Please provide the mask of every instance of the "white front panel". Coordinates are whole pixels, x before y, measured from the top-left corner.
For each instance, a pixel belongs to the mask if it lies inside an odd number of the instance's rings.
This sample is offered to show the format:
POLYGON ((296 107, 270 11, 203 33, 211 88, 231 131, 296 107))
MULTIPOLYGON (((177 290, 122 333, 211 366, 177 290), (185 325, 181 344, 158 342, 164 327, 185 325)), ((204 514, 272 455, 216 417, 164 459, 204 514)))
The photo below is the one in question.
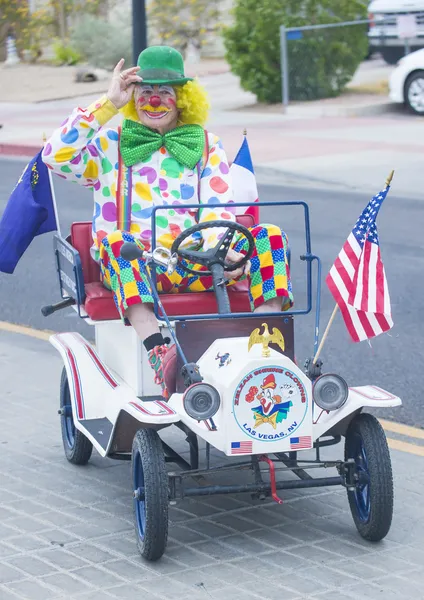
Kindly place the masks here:
POLYGON ((228 456, 249 453, 272 453, 312 447, 312 402, 311 383, 304 373, 286 356, 271 350, 271 356, 267 358, 262 357, 262 348, 258 344, 248 351, 248 337, 216 340, 198 362, 204 381, 216 387, 221 395, 222 403, 219 413, 213 418, 219 430, 213 434, 221 440, 219 445, 228 456))
MULTIPOLYGON (((132 326, 126 326, 120 321, 108 321, 106 322, 97 322, 95 326, 96 332, 96 347, 101 360, 116 373, 132 388, 137 396, 148 396, 161 395, 161 388, 154 383, 153 372, 150 366, 145 348, 132 326)), ((169 336, 169 331, 161 325, 161 331, 164 336, 169 336)))

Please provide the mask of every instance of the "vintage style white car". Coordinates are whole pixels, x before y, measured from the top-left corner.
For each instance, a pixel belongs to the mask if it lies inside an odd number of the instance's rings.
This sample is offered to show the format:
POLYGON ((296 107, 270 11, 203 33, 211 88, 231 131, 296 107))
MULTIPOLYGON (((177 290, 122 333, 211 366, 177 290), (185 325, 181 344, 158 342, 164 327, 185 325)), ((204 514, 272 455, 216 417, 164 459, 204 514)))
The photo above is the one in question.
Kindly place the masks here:
MULTIPOLYGON (((384 432, 376 417, 362 411, 366 407, 377 408, 399 406, 401 399, 373 385, 353 386, 336 374, 321 372, 323 363, 307 360, 303 370, 294 357, 294 316, 312 312, 312 264, 318 264, 315 326, 310 337, 318 347, 321 261, 311 252, 309 210, 305 202, 261 203, 283 211, 285 205, 299 205, 305 227, 305 251, 301 258, 305 262, 306 307, 287 312, 260 314, 251 312, 246 281, 227 287, 224 282, 224 270, 238 268, 239 263, 229 267, 225 261, 234 233, 247 237, 249 244, 248 259, 255 247, 249 228, 255 225, 252 215, 238 215, 237 222, 211 221, 189 228, 177 237, 171 250, 157 248, 151 253, 144 253, 134 244, 123 244, 120 257, 130 261, 141 257, 151 265, 159 264, 173 271, 177 263, 184 269, 189 261, 206 267, 214 280, 214 292, 157 295, 155 284, 155 268, 151 269, 151 283, 159 326, 174 342, 174 371, 169 367, 167 387, 172 396, 166 402, 152 378, 144 348, 133 329, 121 323, 111 293, 100 284, 99 268, 90 255, 91 223, 73 223, 68 240, 55 234, 55 246, 62 301, 41 310, 46 315, 72 304, 83 319, 96 328, 95 348, 77 332, 54 334, 50 340, 64 360, 60 392, 60 414, 64 449, 67 459, 75 465, 87 464, 94 447, 102 457, 131 461, 135 534, 141 555, 148 560, 158 560, 165 552, 168 528, 168 505, 186 497, 249 492, 261 499, 271 496, 279 504, 278 490, 344 485, 356 527, 365 540, 378 541, 385 537, 391 526, 393 507, 393 485, 390 455, 384 432), (216 248, 203 252, 183 249, 182 241, 200 229, 219 226, 228 229, 216 248), (184 432, 189 445, 189 459, 182 457, 161 439, 161 429, 175 426, 184 432), (243 483, 221 484, 220 473, 239 468, 247 475, 243 483), (330 460, 322 455, 322 448, 339 443, 345 437, 341 458, 330 460), (212 464, 210 457, 211 446, 234 461, 212 464), (330 468, 332 476, 316 477, 308 474, 330 468), (199 460, 199 438, 205 447, 203 469, 199 460), (176 463, 181 469, 166 470, 166 462, 176 463), (298 479, 284 477, 293 473, 298 479)), ((170 210, 166 206, 153 208, 153 232, 157 210, 170 210)), ((154 232, 151 247, 156 246, 154 232)))

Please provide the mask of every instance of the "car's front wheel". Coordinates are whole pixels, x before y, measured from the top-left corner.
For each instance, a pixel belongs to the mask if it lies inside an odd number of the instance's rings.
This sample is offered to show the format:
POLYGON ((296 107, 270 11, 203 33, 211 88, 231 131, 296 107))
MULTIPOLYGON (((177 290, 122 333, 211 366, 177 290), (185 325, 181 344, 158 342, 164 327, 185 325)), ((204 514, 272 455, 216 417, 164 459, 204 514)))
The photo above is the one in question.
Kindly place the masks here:
POLYGON ((424 115, 424 70, 419 70, 410 75, 406 81, 404 95, 405 103, 409 110, 415 114, 424 115))

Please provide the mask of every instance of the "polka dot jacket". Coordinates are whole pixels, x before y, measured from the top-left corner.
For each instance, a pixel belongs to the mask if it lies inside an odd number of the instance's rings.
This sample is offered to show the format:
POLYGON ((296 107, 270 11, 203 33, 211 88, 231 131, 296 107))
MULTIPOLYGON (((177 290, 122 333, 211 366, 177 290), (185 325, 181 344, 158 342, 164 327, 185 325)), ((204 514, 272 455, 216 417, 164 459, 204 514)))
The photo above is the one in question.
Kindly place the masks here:
MULTIPOLYGON (((170 211, 159 211, 156 215, 156 244, 170 248, 174 239, 184 230, 196 224, 197 209, 185 209, 184 204, 199 204, 206 205, 200 212, 200 222, 218 219, 235 220, 234 213, 226 208, 207 208, 208 203, 232 203, 232 192, 228 161, 220 139, 208 131, 209 153, 207 163, 202 165, 199 196, 199 171, 186 168, 169 155, 165 148, 153 153, 147 160, 132 166, 131 223, 131 232, 139 238, 147 250, 151 244, 151 215, 153 206, 162 205, 173 206, 170 211)), ((94 190, 93 239, 92 255, 95 260, 99 259, 98 247, 102 239, 117 228, 116 191, 118 172, 118 131, 104 125, 119 112, 105 96, 86 109, 76 108, 72 113, 52 135, 45 145, 42 157, 46 165, 62 178, 76 182, 94 190)), ((212 228, 199 233, 195 245, 207 249, 215 245, 222 230, 212 228)))

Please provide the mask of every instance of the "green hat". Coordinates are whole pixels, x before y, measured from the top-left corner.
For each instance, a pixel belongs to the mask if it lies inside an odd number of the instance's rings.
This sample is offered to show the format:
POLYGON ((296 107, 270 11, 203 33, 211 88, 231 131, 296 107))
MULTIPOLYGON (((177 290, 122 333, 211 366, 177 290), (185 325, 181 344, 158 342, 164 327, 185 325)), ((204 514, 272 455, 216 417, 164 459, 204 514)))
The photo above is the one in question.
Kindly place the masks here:
POLYGON ((143 79, 143 83, 154 85, 164 84, 173 85, 181 85, 193 79, 184 76, 184 71, 183 56, 176 50, 168 46, 151 46, 141 52, 138 58, 137 64, 140 68, 138 75, 143 79))

